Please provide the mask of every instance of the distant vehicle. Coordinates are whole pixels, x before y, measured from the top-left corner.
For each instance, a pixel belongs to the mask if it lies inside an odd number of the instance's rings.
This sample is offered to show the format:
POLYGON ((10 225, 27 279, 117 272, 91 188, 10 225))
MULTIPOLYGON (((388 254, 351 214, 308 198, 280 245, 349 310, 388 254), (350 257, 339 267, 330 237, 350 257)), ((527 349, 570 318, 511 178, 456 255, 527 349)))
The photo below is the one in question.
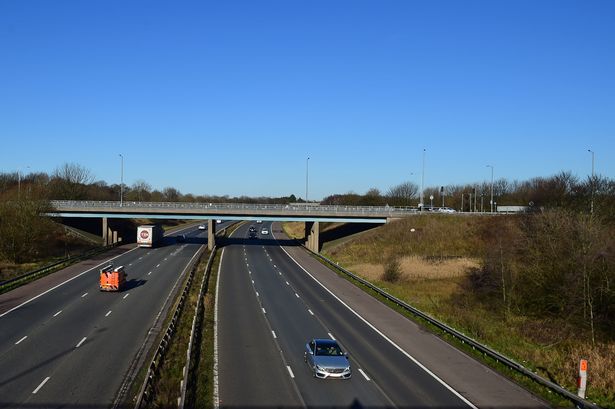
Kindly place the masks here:
POLYGON ((157 245, 162 239, 164 234, 163 230, 161 226, 157 224, 153 225, 146 225, 138 226, 137 231, 137 245, 140 247, 153 247, 157 245))
POLYGON ((217 219, 216 222, 218 224, 222 223, 222 220, 221 219, 217 219))
POLYGON ((249 234, 249 238, 251 239, 255 239, 256 237, 256 232, 250 232, 249 234))
POLYGON ((253 226, 250 226, 249 228, 249 232, 255 232, 256 230, 257 229, 253 226))
POLYGON ((262 222, 262 220, 257 220, 256 222, 257 224, 261 224, 262 222))
POLYGON ((184 242, 186 241, 186 237, 185 234, 181 234, 177 236, 176 239, 177 242, 184 242))
POLYGON ((448 207, 440 207, 437 211, 441 213, 454 213, 457 211, 453 209, 448 207))
POLYGON ((351 366, 347 354, 343 352, 337 341, 329 339, 314 339, 305 344, 304 360, 313 372, 313 376, 322 379, 332 378, 341 379, 349 379, 351 376, 351 366))
POLYGON ((198 228, 200 230, 206 230, 207 228, 206 226, 202 224, 203 225, 199 225, 198 228))
POLYGON ((100 291, 121 291, 126 283, 126 273, 123 266, 114 267, 110 264, 100 269, 100 281, 99 283, 100 291))
POLYGON ((262 230, 261 228, 261 234, 263 235, 267 235, 269 234, 269 230, 267 228, 263 228, 262 230))

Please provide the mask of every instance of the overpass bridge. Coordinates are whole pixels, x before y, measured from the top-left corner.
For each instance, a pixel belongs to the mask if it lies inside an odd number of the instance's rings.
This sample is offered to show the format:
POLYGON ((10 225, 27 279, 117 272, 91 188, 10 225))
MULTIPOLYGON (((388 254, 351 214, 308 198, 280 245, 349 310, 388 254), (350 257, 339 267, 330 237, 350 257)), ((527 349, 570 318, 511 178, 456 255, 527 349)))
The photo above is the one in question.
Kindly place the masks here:
POLYGON ((161 219, 204 220, 208 222, 208 247, 213 247, 215 240, 215 219, 243 221, 285 221, 304 222, 308 247, 317 253, 319 248, 319 222, 357 223, 387 223, 390 219, 404 217, 418 213, 417 208, 381 206, 347 206, 304 204, 236 204, 210 203, 106 201, 51 201, 51 211, 45 215, 52 217, 83 218, 101 218, 102 222, 103 242, 108 243, 116 241, 118 236, 108 228, 108 219, 132 219, 136 218, 161 219))

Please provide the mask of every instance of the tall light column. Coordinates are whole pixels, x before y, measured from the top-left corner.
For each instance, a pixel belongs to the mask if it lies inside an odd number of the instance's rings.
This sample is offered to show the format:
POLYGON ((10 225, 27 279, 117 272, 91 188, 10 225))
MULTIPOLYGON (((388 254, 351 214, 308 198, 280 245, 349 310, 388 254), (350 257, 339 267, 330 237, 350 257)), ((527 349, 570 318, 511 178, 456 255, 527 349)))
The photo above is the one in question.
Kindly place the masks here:
POLYGON ((124 165, 123 156, 124 155, 120 154, 119 155, 121 159, 121 175, 120 194, 120 207, 124 206, 123 205, 123 169, 124 165))
POLYGON ((424 147, 423 151, 422 164, 421 187, 420 198, 421 211, 423 210, 424 204, 424 183, 425 163, 425 158, 426 150, 424 147))
POLYGON ((594 204, 594 187, 595 179, 594 181, 595 174, 594 170, 595 160, 595 152, 588 148, 588 152, 591 153, 592 158, 592 162, 591 183, 591 197, 590 210, 590 214, 593 214, 594 204))
POLYGON ((308 201, 308 190, 309 172, 309 161, 310 157, 307 157, 306 162, 306 187, 305 191, 306 191, 305 196, 306 204, 308 201))
POLYGON ((493 165, 487 165, 485 166, 491 168, 491 178, 490 197, 491 195, 490 204, 490 212, 493 213, 494 202, 493 201, 493 194, 494 174, 494 169, 493 165))

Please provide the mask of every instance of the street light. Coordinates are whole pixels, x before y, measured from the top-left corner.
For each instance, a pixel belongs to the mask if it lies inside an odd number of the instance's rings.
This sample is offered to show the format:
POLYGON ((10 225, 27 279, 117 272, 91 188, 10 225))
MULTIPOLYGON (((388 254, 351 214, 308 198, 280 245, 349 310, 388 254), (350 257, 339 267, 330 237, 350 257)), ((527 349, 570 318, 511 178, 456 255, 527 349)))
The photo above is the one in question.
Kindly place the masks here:
POLYGON ((423 149, 422 164, 421 187, 420 197, 420 201, 421 211, 423 210, 424 204, 424 183, 425 163, 425 158, 426 150, 425 148, 423 149))
POLYGON ((307 157, 306 162, 306 194, 305 192, 306 204, 308 201, 308 191, 309 165, 309 161, 310 157, 307 157))
POLYGON ((123 169, 124 165, 123 156, 124 155, 120 154, 119 155, 121 159, 121 175, 120 194, 120 207, 124 206, 123 205, 123 169))
POLYGON ((485 166, 491 168, 491 178, 490 197, 491 195, 490 204, 490 212, 493 213, 493 208, 494 204, 493 199, 493 193, 494 173, 494 169, 493 165, 487 165, 485 166))
POLYGON ((593 214, 594 202, 594 179, 595 171, 594 173, 595 156, 595 152, 588 148, 588 152, 591 153, 592 159, 592 163, 591 184, 591 199, 590 210, 590 214, 593 214))

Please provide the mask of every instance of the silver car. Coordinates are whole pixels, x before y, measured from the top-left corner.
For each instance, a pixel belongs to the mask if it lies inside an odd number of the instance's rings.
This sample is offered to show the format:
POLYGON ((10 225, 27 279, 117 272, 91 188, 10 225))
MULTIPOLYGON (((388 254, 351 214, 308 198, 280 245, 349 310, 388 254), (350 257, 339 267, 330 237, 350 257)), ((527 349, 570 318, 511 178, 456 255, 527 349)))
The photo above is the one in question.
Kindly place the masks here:
POLYGON ((305 345, 304 360, 313 372, 314 377, 325 379, 330 378, 339 379, 349 379, 351 376, 351 368, 347 353, 343 352, 336 340, 328 339, 313 339, 305 345))

